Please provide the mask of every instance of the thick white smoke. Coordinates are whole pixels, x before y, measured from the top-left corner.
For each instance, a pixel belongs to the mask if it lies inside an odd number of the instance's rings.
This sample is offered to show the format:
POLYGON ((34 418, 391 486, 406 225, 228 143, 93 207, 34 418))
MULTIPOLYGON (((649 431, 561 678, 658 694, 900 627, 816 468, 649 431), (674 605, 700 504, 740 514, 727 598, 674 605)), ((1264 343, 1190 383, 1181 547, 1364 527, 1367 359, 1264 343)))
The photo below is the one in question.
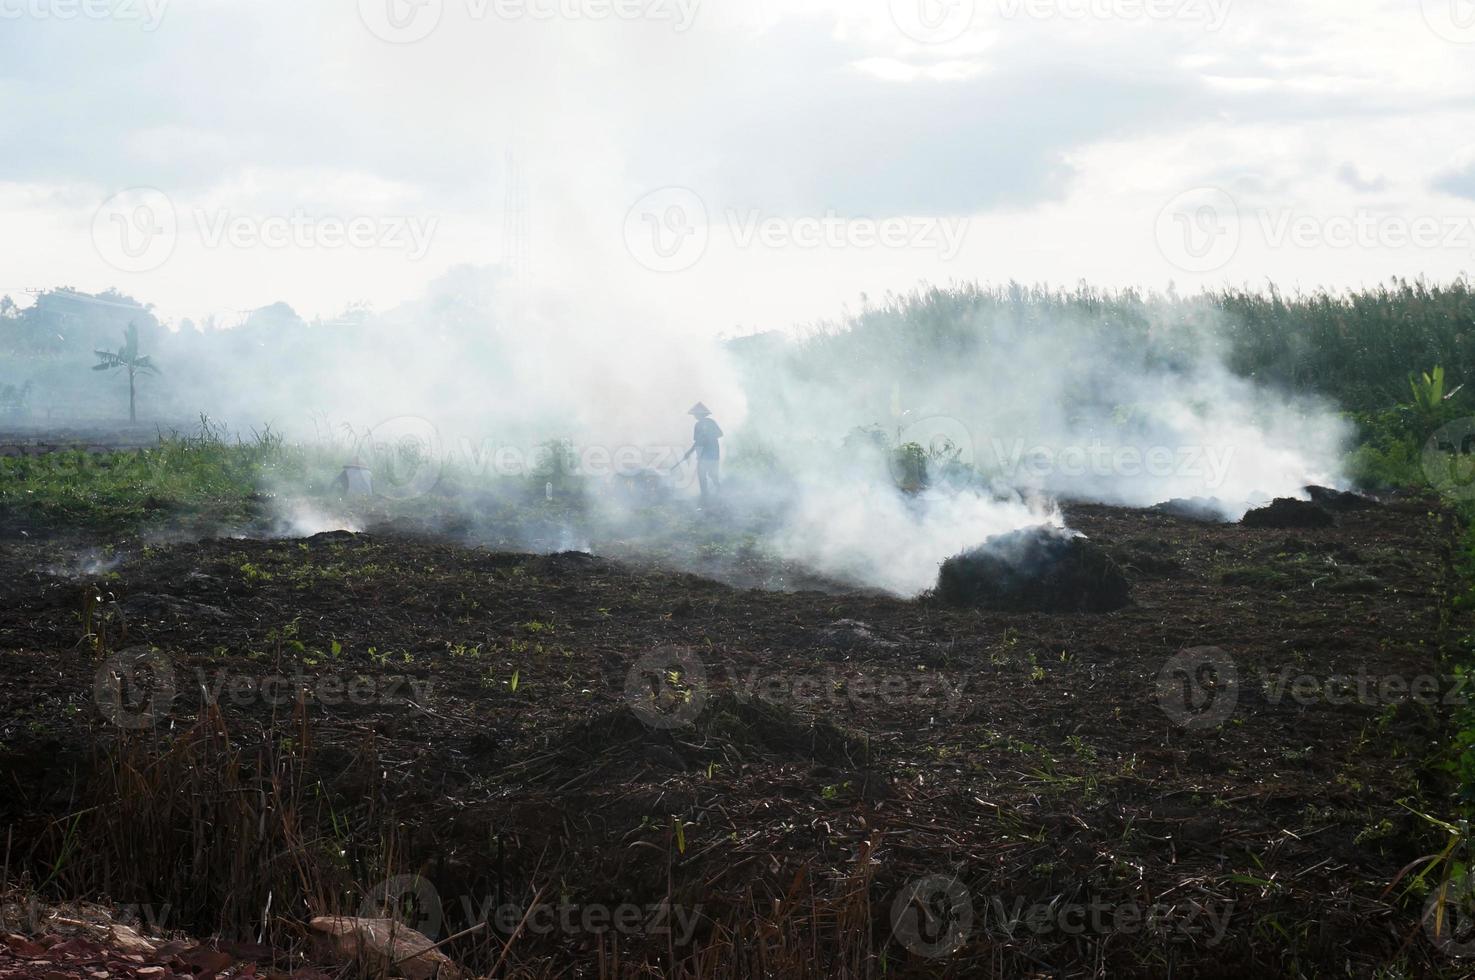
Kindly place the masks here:
MULTIPOLYGON (((568 442, 576 471, 598 482, 613 472, 640 472, 664 480, 692 437, 687 408, 699 399, 711 407, 724 430, 727 507, 705 511, 696 524, 759 536, 766 552, 832 578, 910 595, 933 585, 940 562, 990 536, 1030 525, 1063 523, 1059 503, 1075 500, 1146 506, 1176 498, 1201 498, 1228 520, 1270 496, 1298 495, 1307 483, 1336 485, 1346 427, 1328 405, 1275 393, 1227 369, 1222 351, 1223 326, 1207 303, 1149 302, 1131 323, 1104 322, 1091 304, 1034 293, 1020 298, 964 289, 925 294, 803 336, 780 331, 727 341, 696 335, 679 322, 566 296, 513 288, 494 271, 465 268, 433 283, 422 300, 379 315, 355 313, 342 323, 308 326, 299 322, 177 338, 158 353, 165 372, 149 397, 167 397, 180 417, 206 411, 240 429, 268 422, 291 438, 328 437, 341 443, 345 461, 371 438, 418 440, 435 459, 494 476, 525 476, 537 466, 536 447, 551 439, 568 442)), ((282 489, 283 519, 288 527, 331 526, 318 505, 296 502, 282 489)), ((672 525, 694 519, 689 465, 667 515, 672 525)), ((604 521, 634 520, 619 508, 603 507, 604 521)), ((660 511, 639 515, 645 533, 662 520, 660 511)), ((400 489, 418 496, 432 490, 432 480, 400 489)), ((550 543, 573 532, 543 534, 550 543)))
POLYGON ((908 594, 929 587, 942 560, 995 534, 1034 524, 1061 523, 1057 500, 1145 506, 1192 497, 1228 521, 1276 496, 1302 496, 1307 484, 1341 485, 1340 462, 1349 429, 1329 404, 1274 392, 1230 372, 1223 358, 1223 326, 1215 312, 1199 307, 1192 323, 1148 321, 1146 330, 1101 324, 1069 304, 971 302, 964 297, 922 297, 863 315, 852 325, 802 341, 768 340, 757 359, 765 369, 744 372, 754 414, 747 434, 781 456, 784 468, 798 475, 799 493, 778 547, 828 573, 908 594), (914 475, 881 465, 837 467, 813 446, 841 441, 850 427, 868 424, 880 445, 914 445, 927 453, 930 489, 906 495, 895 490, 914 475))

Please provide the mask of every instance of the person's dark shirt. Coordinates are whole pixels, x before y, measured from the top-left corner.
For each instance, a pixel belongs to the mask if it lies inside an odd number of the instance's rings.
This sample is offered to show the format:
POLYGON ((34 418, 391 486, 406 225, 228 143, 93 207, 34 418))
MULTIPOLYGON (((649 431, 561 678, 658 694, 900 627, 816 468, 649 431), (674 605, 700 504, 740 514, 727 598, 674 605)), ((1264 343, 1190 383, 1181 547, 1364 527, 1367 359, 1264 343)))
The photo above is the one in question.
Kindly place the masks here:
POLYGON ((696 422, 693 434, 693 441, 701 458, 712 459, 718 458, 720 454, 719 440, 723 437, 722 431, 716 422, 710 418, 702 418, 696 422))

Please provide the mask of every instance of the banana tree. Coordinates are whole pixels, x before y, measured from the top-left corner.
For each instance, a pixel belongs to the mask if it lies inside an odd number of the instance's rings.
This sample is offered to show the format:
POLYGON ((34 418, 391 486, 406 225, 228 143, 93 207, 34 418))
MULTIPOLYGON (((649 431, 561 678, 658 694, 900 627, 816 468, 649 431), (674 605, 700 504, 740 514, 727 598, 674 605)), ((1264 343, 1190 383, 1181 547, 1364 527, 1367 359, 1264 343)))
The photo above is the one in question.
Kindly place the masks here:
POLYGON ((140 355, 138 348, 138 331, 135 323, 129 323, 124 332, 124 344, 116 351, 95 350, 95 354, 99 361, 92 369, 96 371, 105 371, 123 369, 127 371, 129 383, 129 423, 136 422, 136 393, 135 379, 139 373, 158 374, 158 369, 152 362, 149 355, 140 355))
POLYGON ((1413 395, 1415 408, 1426 416, 1433 416, 1439 411, 1443 403, 1454 396, 1460 389, 1445 393, 1445 374, 1443 366, 1436 366, 1431 373, 1424 373, 1410 376, 1410 385, 1413 395))

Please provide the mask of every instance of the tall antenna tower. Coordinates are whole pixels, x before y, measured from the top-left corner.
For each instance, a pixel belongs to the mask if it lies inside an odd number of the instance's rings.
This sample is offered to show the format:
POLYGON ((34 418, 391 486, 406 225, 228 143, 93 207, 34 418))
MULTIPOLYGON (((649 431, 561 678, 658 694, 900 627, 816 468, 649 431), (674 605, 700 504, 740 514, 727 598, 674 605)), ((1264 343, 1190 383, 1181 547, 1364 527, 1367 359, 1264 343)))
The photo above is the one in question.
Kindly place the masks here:
POLYGON ((513 149, 506 152, 506 187, 503 218, 504 262, 515 286, 521 289, 527 286, 531 277, 530 230, 528 191, 520 155, 513 149))

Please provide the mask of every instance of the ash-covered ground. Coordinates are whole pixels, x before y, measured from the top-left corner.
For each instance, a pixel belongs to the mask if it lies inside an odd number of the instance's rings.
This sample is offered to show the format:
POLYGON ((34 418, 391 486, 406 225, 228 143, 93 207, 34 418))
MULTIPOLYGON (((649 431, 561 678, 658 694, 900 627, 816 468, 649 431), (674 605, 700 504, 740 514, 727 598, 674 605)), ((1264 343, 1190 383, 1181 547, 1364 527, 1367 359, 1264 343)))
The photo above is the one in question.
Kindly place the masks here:
MULTIPOLYGON (((988 612, 791 577, 785 589, 760 589, 580 552, 532 555, 405 522, 301 538, 99 543, 67 534, 7 539, 0 560, 0 766, 14 867, 55 888, 172 910, 170 926, 202 934, 258 931, 269 892, 277 917, 306 917, 319 887, 356 912, 375 883, 404 874, 431 887, 440 918, 411 917, 440 939, 487 919, 489 926, 446 947, 461 962, 490 970, 515 928, 489 912, 503 906, 665 907, 674 926, 516 932, 510 963, 561 971, 611 953, 669 970, 671 956, 737 962, 779 935, 815 970, 927 975, 1270 975, 1292 967, 1364 975, 1389 962, 1432 973, 1455 965, 1422 937, 1423 896, 1387 890, 1405 864, 1441 848, 1444 835, 1415 812, 1445 778, 1428 767, 1444 736, 1441 643, 1461 613, 1443 606, 1453 533, 1449 515, 1424 501, 1337 512, 1333 527, 1283 529, 1200 522, 1145 510, 1076 505, 1064 515, 1130 580, 1131 604, 1108 613, 988 612), (231 853, 204 845, 245 812, 259 830, 232 837, 260 867, 233 876, 231 853), (174 803, 139 805, 129 779, 166 789, 174 803), (239 793, 280 803, 238 811, 239 793)), ((722 555, 724 576, 775 585, 787 572, 764 556, 722 555)))

